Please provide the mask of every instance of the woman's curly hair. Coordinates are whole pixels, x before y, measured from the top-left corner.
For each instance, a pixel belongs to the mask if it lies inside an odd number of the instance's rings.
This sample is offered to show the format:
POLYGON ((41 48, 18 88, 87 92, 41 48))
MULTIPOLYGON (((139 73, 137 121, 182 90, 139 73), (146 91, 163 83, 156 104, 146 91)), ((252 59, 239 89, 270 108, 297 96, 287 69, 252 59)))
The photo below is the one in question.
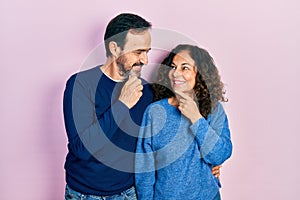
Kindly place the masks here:
POLYGON ((154 101, 175 96, 172 90, 169 77, 168 76, 174 56, 180 52, 186 50, 189 52, 191 57, 194 61, 197 68, 196 83, 194 87, 195 97, 198 101, 199 110, 202 116, 206 118, 211 113, 212 109, 216 105, 218 101, 228 101, 224 96, 225 93, 224 88, 224 84, 221 82, 219 73, 217 68, 214 63, 213 59, 205 49, 200 48, 196 46, 185 44, 177 45, 162 62, 158 70, 157 78, 154 84, 151 85, 154 91, 154 101))

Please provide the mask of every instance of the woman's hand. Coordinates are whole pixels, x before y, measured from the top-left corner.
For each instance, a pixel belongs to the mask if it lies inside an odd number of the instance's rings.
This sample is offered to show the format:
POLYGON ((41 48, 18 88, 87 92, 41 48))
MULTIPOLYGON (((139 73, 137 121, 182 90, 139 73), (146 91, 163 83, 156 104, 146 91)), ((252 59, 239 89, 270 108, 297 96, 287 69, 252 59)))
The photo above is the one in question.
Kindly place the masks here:
POLYGON ((179 104, 178 108, 184 116, 188 118, 192 123, 192 124, 196 122, 198 120, 203 117, 200 113, 200 112, 196 103, 193 98, 186 94, 180 91, 175 91, 176 96, 178 100, 179 104))

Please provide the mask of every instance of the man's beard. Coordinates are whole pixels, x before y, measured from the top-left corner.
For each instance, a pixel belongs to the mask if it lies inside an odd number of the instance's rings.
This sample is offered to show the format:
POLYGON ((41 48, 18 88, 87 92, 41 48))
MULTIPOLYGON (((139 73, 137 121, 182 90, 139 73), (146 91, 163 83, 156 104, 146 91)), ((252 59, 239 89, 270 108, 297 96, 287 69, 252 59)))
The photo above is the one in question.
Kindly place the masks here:
POLYGON ((131 70, 126 70, 124 64, 124 62, 125 64, 127 60, 124 55, 122 55, 116 59, 116 62, 119 69, 119 75, 123 77, 124 77, 124 79, 128 78, 130 71, 131 70))
POLYGON ((142 67, 144 64, 141 62, 134 63, 129 70, 126 70, 125 65, 126 61, 127 63, 127 58, 123 55, 122 55, 116 59, 116 62, 119 69, 119 75, 123 77, 124 77, 125 80, 129 78, 129 75, 131 75, 139 77, 140 76, 140 72, 137 73, 132 69, 136 66, 142 67))

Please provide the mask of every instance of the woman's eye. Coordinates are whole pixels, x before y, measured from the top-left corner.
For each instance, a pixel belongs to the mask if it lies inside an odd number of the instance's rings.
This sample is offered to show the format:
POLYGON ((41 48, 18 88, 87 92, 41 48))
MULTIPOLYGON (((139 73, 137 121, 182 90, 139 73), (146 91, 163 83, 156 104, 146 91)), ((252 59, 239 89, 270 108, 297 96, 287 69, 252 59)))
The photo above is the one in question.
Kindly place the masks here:
POLYGON ((177 67, 175 66, 171 66, 172 69, 176 70, 177 67))
POLYGON ((183 68, 182 66, 183 70, 188 70, 190 68, 187 66, 183 66, 183 68))

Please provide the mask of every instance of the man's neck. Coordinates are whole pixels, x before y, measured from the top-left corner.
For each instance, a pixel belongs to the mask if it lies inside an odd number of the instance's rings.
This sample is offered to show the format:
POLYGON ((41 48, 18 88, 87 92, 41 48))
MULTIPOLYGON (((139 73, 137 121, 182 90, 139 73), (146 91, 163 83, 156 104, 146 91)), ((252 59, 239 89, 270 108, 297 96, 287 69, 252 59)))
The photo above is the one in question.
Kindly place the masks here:
POLYGON ((113 80, 117 81, 117 82, 125 80, 124 79, 124 77, 120 75, 119 70, 119 69, 116 63, 112 58, 108 57, 105 64, 100 67, 100 68, 104 74, 105 74, 110 78, 113 80))

